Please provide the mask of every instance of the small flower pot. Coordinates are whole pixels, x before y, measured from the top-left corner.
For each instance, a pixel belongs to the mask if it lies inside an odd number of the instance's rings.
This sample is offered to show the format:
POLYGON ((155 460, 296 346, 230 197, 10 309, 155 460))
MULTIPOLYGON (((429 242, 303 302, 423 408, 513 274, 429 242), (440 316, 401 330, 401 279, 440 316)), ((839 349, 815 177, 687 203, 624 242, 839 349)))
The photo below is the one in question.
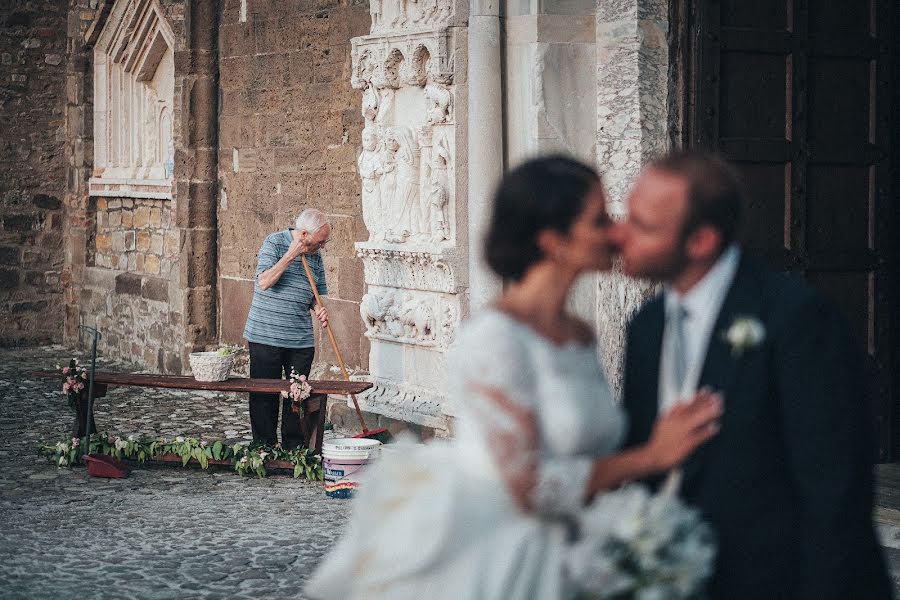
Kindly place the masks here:
POLYGON ((223 381, 228 378, 234 359, 233 355, 220 355, 216 352, 194 352, 189 355, 189 361, 192 373, 197 381, 206 382, 212 382, 223 381))
POLYGON ((119 460, 110 456, 94 454, 81 457, 86 465, 89 476, 93 477, 114 478, 123 478, 127 476, 130 471, 129 467, 119 460))

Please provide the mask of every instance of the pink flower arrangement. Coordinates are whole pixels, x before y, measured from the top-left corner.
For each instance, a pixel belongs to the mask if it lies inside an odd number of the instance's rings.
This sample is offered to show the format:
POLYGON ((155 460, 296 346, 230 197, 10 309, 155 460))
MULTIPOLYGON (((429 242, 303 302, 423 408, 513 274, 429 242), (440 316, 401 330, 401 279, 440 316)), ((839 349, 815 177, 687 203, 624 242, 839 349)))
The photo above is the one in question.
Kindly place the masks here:
POLYGON ((69 403, 70 407, 74 408, 75 403, 80 393, 85 390, 88 379, 87 372, 81 367, 76 359, 72 358, 67 366, 60 369, 64 377, 62 387, 62 391, 66 396, 69 403))
POLYGON ((301 402, 311 396, 311 387, 305 375, 300 375, 292 368, 290 375, 290 396, 292 400, 292 410, 302 417, 304 413, 301 402))

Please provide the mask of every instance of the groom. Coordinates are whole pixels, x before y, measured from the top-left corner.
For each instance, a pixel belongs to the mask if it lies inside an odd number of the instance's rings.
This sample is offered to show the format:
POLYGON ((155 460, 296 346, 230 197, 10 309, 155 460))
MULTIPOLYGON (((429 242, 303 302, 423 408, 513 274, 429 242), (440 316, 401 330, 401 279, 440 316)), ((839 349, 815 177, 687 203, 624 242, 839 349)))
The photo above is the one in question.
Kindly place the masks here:
POLYGON ((724 600, 825 599, 890 599, 890 586, 871 523, 873 442, 864 398, 860 361, 831 305, 805 284, 748 261, 735 242, 744 190, 731 168, 717 157, 685 153, 665 156, 645 168, 628 198, 628 218, 613 230, 613 243, 620 248, 626 274, 664 284, 664 292, 636 314, 628 329, 624 402, 631 424, 627 446, 646 442, 657 416, 704 385, 721 392, 725 401, 720 433, 683 464, 682 496, 699 509, 718 534, 719 549, 716 570, 708 589, 710 597, 724 600))

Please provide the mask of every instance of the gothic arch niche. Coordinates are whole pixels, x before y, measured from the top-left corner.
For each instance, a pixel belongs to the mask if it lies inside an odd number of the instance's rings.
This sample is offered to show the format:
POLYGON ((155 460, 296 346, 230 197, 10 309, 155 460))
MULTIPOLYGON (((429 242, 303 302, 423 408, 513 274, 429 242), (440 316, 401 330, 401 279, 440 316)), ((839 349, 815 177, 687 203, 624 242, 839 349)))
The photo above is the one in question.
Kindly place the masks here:
POLYGON ((105 196, 170 199, 174 152, 172 114, 174 102, 174 35, 156 0, 117 0, 94 48, 94 149, 94 172, 89 184, 92 196, 105 196))

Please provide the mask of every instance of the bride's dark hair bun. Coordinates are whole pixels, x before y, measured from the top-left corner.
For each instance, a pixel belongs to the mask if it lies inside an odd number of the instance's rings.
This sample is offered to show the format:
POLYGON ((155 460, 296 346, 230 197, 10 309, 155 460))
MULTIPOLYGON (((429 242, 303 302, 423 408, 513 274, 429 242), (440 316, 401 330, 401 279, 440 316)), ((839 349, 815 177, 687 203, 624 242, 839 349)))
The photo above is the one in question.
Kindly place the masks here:
POLYGON ((515 281, 521 279, 528 268, 544 256, 537 243, 538 233, 547 228, 566 233, 583 210, 585 200, 590 190, 601 179, 593 168, 564 155, 551 155, 529 160, 506 174, 495 192, 493 214, 485 241, 485 258, 491 269, 501 277, 515 281))

